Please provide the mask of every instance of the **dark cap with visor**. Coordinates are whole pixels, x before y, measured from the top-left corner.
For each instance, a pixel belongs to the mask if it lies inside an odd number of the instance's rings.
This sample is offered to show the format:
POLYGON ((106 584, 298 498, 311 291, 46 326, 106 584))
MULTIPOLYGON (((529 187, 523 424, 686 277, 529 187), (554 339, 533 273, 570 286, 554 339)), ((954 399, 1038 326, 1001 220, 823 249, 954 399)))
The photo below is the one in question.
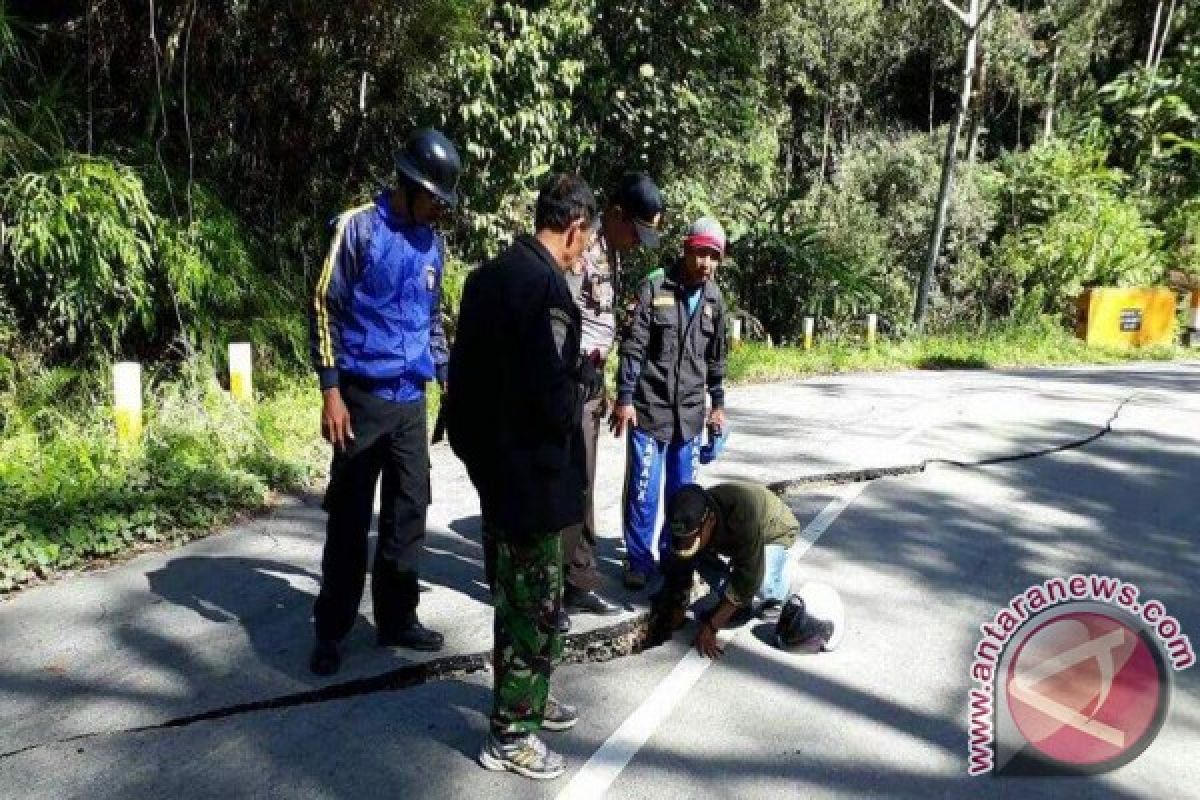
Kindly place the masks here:
POLYGON ((675 553, 683 557, 692 557, 698 548, 698 542, 693 538, 698 536, 699 530, 709 509, 709 501, 707 493, 698 484, 687 484, 679 489, 670 501, 667 516, 668 528, 672 537, 671 546, 675 553))
POLYGON ((655 218, 664 211, 664 202, 660 189, 646 173, 632 172, 624 175, 617 184, 611 198, 611 204, 620 206, 636 229, 638 240, 641 245, 652 248, 658 246, 661 237, 655 225, 655 218))

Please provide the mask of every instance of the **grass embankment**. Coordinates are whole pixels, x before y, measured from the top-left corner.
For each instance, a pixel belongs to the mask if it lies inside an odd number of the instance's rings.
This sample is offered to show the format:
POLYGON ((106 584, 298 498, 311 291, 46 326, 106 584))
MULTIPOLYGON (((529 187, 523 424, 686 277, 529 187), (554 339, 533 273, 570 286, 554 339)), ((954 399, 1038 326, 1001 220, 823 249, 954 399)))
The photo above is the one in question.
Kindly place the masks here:
MULTIPOLYGON (((178 378, 147 391, 144 435, 140 445, 124 448, 115 443, 106 376, 50 371, 0 395, 0 594, 58 571, 106 561, 144 547, 178 543, 213 530, 241 513, 267 507, 271 493, 309 486, 327 467, 328 449, 318 436, 319 397, 310 375, 259 377, 259 401, 248 408, 234 402, 207 376, 178 378)), ((731 383, 761 382, 837 372, 926 368, 978 368, 1068 364, 1109 364, 1138 359, 1170 359, 1181 354, 1176 348, 1123 352, 1088 348, 1065 332, 1043 331, 940 336, 880 344, 872 350, 857 344, 821 344, 811 351, 746 343, 733 352, 728 369, 731 383)), ((430 393, 431 420, 438 401, 436 390, 430 393)))
POLYGON ((729 358, 728 379, 735 383, 769 382, 821 374, 861 371, 885 371, 905 369, 985 369, 1063 365, 1092 365, 1115 364, 1138 360, 1173 360, 1184 353, 1177 347, 1146 348, 1126 351, 1091 347, 1064 331, 1039 329, 1024 331, 1012 329, 985 334, 960 334, 940 335, 896 341, 882 340, 871 350, 857 342, 848 344, 820 343, 808 351, 791 347, 769 348, 759 343, 746 343, 734 349, 729 358))
POLYGON ((307 484, 327 459, 327 450, 315 435, 319 402, 310 380, 276 379, 254 406, 245 407, 231 400, 211 379, 181 379, 150 389, 145 399, 145 431, 140 445, 122 446, 116 443, 107 390, 94 378, 90 389, 80 387, 78 375, 52 370, 8 394, 0 394, 0 593, 60 570, 74 568, 142 548, 180 542, 230 521, 237 513, 266 507, 272 490, 288 490, 307 484))

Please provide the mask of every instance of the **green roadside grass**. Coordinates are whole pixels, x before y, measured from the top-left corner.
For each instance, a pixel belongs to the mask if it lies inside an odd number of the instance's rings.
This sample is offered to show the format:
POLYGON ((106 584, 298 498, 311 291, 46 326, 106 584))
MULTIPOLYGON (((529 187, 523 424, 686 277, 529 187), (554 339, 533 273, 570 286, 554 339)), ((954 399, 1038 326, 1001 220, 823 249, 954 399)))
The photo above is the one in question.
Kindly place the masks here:
MULTIPOLYGON (((122 447, 115 440, 105 375, 87 375, 83 386, 59 386, 51 372, 21 388, 0 392, 0 595, 69 570, 105 565, 143 550, 174 545, 216 530, 243 515, 267 510, 278 493, 313 487, 323 479, 328 463, 328 448, 318 435, 320 398, 308 374, 270 374, 260 377, 257 401, 249 406, 236 403, 212 381, 211 372, 153 384, 145 400, 145 432, 139 445, 122 447)), ((728 381, 738 384, 778 381, 828 373, 912 369, 976 369, 1062 365, 1116 364, 1136 360, 1171 360, 1192 355, 1179 347, 1123 351, 1089 348, 1065 332, 1054 330, 1020 331, 1014 329, 983 335, 943 335, 879 343, 872 349, 857 343, 823 343, 810 350, 745 343, 730 353, 728 381)), ((439 398, 434 388, 428 400, 431 429, 439 398)))
POLYGON ((871 349, 860 342, 838 343, 818 343, 809 351, 794 347, 769 348, 759 343, 745 343, 733 349, 728 360, 727 375, 730 383, 763 383, 832 373, 918 369, 991 369, 1064 365, 1108 365, 1139 361, 1169 361, 1188 356, 1186 350, 1176 346, 1121 350, 1091 347, 1064 331, 1043 329, 1023 331, 1013 329, 994 332, 984 335, 948 334, 897 340, 881 340, 871 349))
POLYGON ((310 382, 293 378, 278 381, 251 406, 236 403, 211 380, 183 379, 150 389, 145 399, 144 433, 139 445, 118 445, 105 391, 83 392, 60 407, 48 401, 33 405, 16 397, 0 395, 0 594, 62 571, 101 565, 141 550, 176 544, 218 529, 239 515, 268 509, 275 493, 301 489, 320 476, 329 454, 316 434, 320 400, 310 382))

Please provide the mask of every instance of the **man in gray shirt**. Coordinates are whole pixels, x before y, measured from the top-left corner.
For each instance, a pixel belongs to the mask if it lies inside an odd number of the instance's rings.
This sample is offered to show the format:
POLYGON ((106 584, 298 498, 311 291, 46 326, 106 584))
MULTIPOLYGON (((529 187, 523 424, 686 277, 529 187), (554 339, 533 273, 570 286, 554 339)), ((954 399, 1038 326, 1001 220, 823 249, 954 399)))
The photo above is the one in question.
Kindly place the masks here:
MULTIPOLYGON (((617 184, 602 215, 598 235, 580 260, 575 271, 566 277, 582 313, 581 353, 601 372, 615 341, 621 284, 620 255, 641 246, 656 247, 659 239, 658 229, 664 205, 660 191, 651 178, 643 173, 627 173, 617 184)), ((564 633, 571 626, 567 611, 584 612, 606 615, 618 613, 620 609, 597 593, 600 582, 594 554, 596 535, 594 492, 597 439, 607 411, 607 391, 584 406, 581 422, 587 470, 584 523, 564 531, 563 544, 565 576, 564 611, 559 620, 559 627, 564 633)))

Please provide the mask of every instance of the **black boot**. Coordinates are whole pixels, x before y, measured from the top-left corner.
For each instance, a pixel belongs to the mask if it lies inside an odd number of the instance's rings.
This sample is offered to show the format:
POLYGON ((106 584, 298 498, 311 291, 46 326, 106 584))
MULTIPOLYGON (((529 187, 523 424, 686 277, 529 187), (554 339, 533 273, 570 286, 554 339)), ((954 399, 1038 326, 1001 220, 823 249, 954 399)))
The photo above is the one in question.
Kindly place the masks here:
POLYGON ((318 640, 312 652, 310 659, 310 669, 314 674, 325 677, 335 674, 340 668, 341 658, 337 642, 330 640, 318 640))
POLYGON ((579 611, 604 616, 618 615, 622 609, 609 601, 595 591, 587 591, 568 585, 564 591, 564 606, 572 611, 579 611))
POLYGON ((431 652, 440 651, 444 645, 444 638, 442 634, 427 628, 421 624, 414 614, 409 624, 401 628, 390 630, 380 629, 378 634, 377 641, 380 647, 403 647, 415 650, 431 652))

